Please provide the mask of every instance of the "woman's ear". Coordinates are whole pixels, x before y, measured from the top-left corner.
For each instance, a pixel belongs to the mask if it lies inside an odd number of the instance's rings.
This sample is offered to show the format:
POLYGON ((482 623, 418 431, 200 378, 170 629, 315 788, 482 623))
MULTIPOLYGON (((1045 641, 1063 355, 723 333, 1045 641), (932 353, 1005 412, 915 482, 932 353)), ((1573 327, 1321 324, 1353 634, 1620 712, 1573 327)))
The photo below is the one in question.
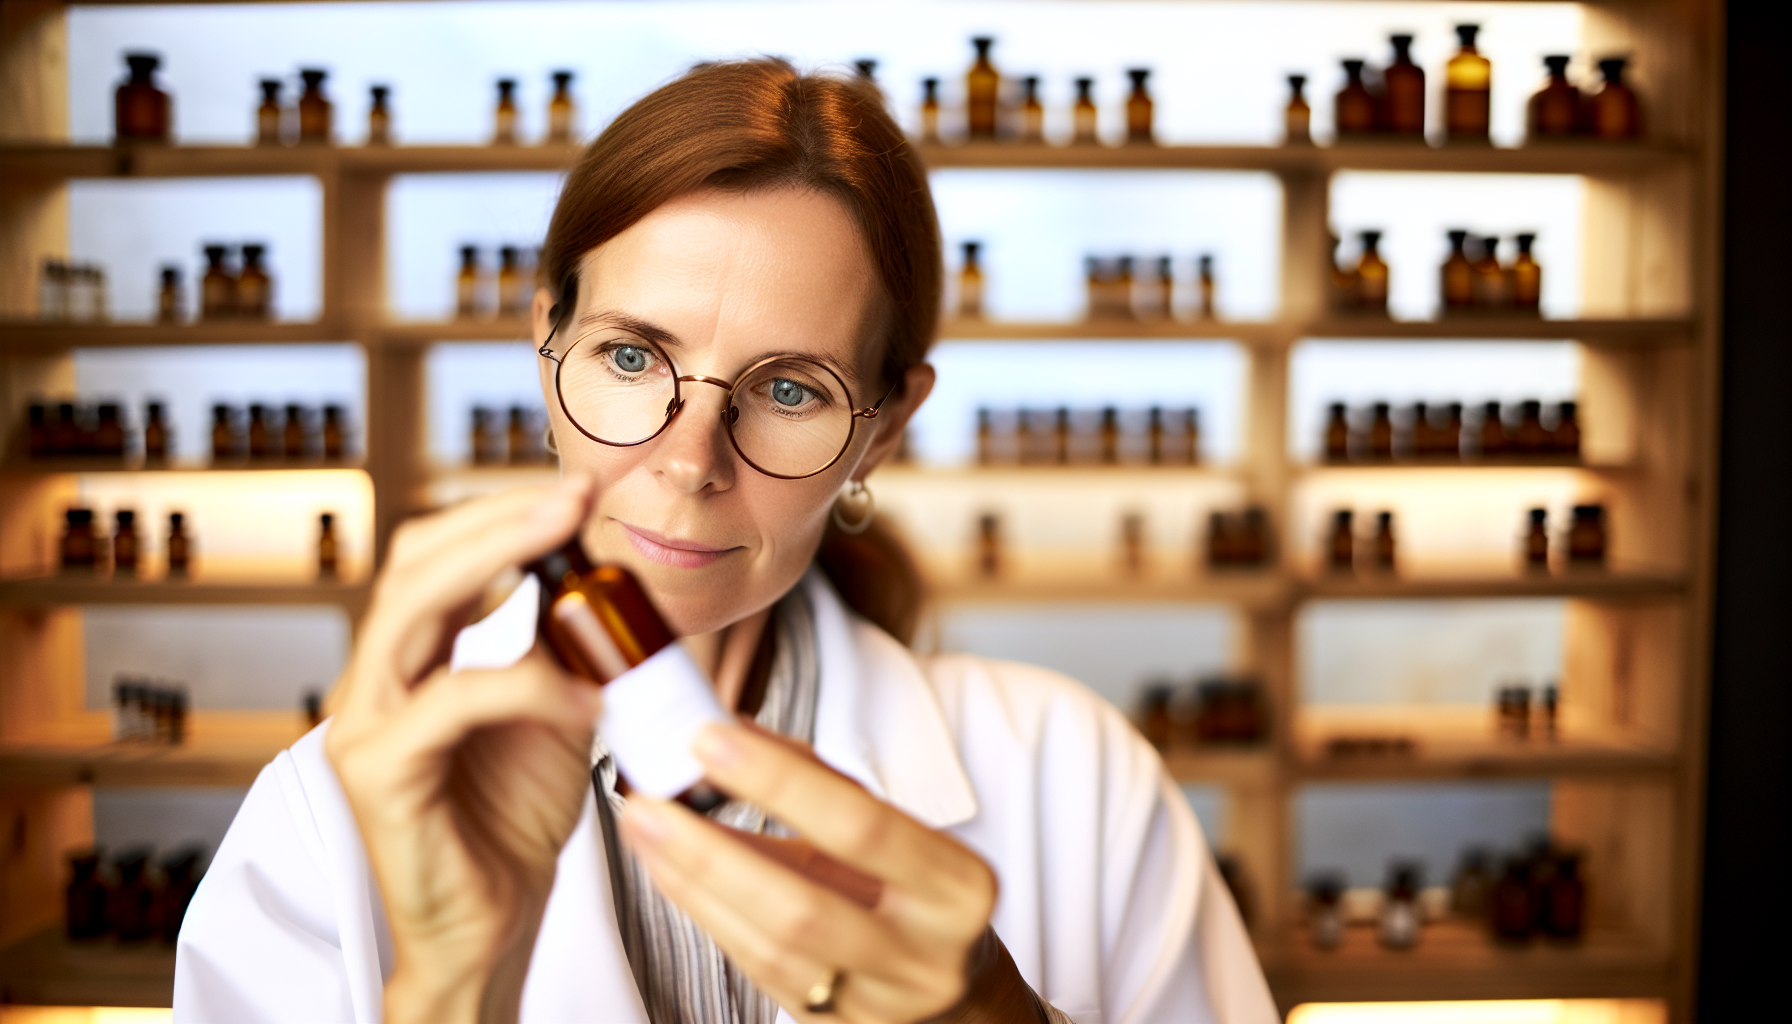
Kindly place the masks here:
POLYGON ((545 343, 554 326, 555 299, 551 292, 544 287, 537 287, 531 306, 531 327, 535 347, 538 348, 545 343))
POLYGON ((935 368, 926 363, 919 363, 904 370, 902 387, 885 402, 872 422, 875 428, 875 437, 853 475, 853 479, 862 480, 887 459, 899 448, 908 423, 930 394, 937 379, 935 368))

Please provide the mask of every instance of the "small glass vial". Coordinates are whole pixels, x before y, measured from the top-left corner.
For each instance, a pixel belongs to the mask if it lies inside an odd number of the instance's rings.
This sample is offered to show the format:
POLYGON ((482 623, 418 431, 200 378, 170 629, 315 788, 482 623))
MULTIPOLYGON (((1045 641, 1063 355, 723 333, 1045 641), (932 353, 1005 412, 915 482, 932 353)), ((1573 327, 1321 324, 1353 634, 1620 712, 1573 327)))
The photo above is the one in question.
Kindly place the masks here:
POLYGON ((263 264, 265 245, 250 243, 242 246, 242 267, 236 281, 236 295, 237 315, 248 320, 265 321, 271 319, 271 300, 272 282, 263 264))
POLYGON ((1329 273, 1329 299, 1332 310, 1339 312, 1355 313, 1360 306, 1361 294, 1361 279, 1355 268, 1342 266, 1338 258, 1341 241, 1335 234, 1330 236, 1329 261, 1327 265, 1329 273))
POLYGON ((320 69, 301 69, 300 74, 304 86, 297 104, 299 128, 299 143, 329 145, 333 134, 333 106, 324 94, 321 86, 327 76, 327 72, 320 69))
POLYGON ((102 457, 114 459, 123 459, 125 444, 125 434, 120 415, 120 407, 115 403, 100 403, 97 408, 97 422, 95 426, 91 449, 91 454, 102 457))
MULTIPOLYGON (((977 408, 975 441, 976 445, 976 460, 978 465, 986 466, 994 463, 994 442, 992 416, 990 408, 977 408)), ((476 416, 479 410, 475 410, 476 416)))
POLYGON ((1451 250, 1440 270, 1440 287, 1444 316, 1460 315, 1470 311, 1474 305, 1474 292, 1475 270, 1473 263, 1468 259, 1465 248, 1468 232, 1464 230, 1449 230, 1448 235, 1451 250))
POLYGON ((1534 258, 1533 251, 1536 234, 1527 232, 1516 235, 1517 254, 1509 271, 1511 304, 1516 313, 1540 316, 1541 268, 1534 258))
POLYGON ((1349 59, 1341 61, 1346 77, 1345 86, 1336 94, 1334 110, 1335 129, 1339 141, 1360 140, 1374 136, 1377 128, 1377 104, 1375 96, 1369 91, 1363 79, 1364 61, 1359 59, 1349 59))
POLYGON ((1531 864, 1527 857, 1511 857, 1505 862, 1503 875, 1493 886, 1489 895, 1489 924, 1494 938, 1501 943, 1520 944, 1529 941, 1537 916, 1531 880, 1531 864))
POLYGON ((1541 402, 1534 400, 1526 400, 1520 403, 1520 420, 1511 437, 1511 450, 1513 454, 1524 456, 1550 455, 1552 446, 1550 433, 1543 424, 1541 416, 1541 402))
POLYGON ((1486 920, 1489 891, 1492 881, 1490 877, 1487 850, 1475 846, 1465 852, 1451 886, 1451 911, 1459 917, 1478 922, 1486 920))
POLYGON ((513 145, 517 143, 517 110, 515 100, 516 81, 512 79, 501 79, 497 81, 498 97, 495 112, 494 131, 491 144, 498 145, 513 145))
POLYGON ((1421 924, 1417 901, 1419 882, 1418 866, 1413 864, 1396 864, 1393 869, 1383 905, 1378 926, 1378 939, 1385 948, 1400 950, 1413 948, 1418 942, 1421 924))
POLYGON ((184 513, 174 512, 169 515, 169 532, 166 543, 167 565, 168 575, 172 577, 184 577, 190 573, 194 542, 186 531, 184 513))
POLYGON ((46 258, 43 262, 39 280, 38 309, 39 319, 49 321, 61 321, 69 319, 69 268, 63 261, 55 258, 46 258))
POLYGON ((386 146, 392 144, 391 117, 389 102, 390 88, 384 85, 375 85, 370 87, 371 103, 369 111, 368 128, 366 146, 386 146))
POLYGON ((1503 422, 1500 402, 1490 401, 1483 406, 1479 432, 1479 453, 1482 458, 1487 459, 1505 457, 1510 451, 1510 442, 1503 422))
POLYGON ((327 461, 335 462, 343 460, 345 453, 345 436, 344 415, 342 407, 335 405, 326 405, 323 410, 324 416, 322 431, 323 458, 327 461))
POLYGON ((548 131, 546 139, 547 144, 570 145, 576 141, 576 108, 570 89, 570 84, 574 77, 573 71, 561 70, 552 73, 554 88, 548 107, 548 131))
POLYGON ((1002 551, 1000 519, 995 513, 984 513, 979 516, 978 523, 976 558, 976 568, 983 577, 993 578, 1001 573, 1002 563, 1002 551))
POLYGON ((1327 422, 1324 434, 1324 460, 1329 463, 1343 463, 1349 461, 1350 453, 1350 431, 1345 403, 1333 403, 1329 405, 1327 422))
POLYGON ((994 140, 997 134, 998 98, 1001 77, 990 61, 990 51, 994 41, 992 37, 975 37, 971 41, 977 52, 973 65, 966 74, 966 123, 968 136, 974 140, 994 140))
POLYGON ((1571 565, 1582 567, 1599 567, 1605 564, 1608 540, 1604 506, 1597 504, 1574 505, 1572 511, 1573 516, 1568 538, 1568 560, 1571 565))
POLYGON ((1153 144, 1153 103, 1146 86, 1149 69, 1136 68, 1127 70, 1132 86, 1126 106, 1127 120, 1127 141, 1131 144, 1153 144))
POLYGON ((226 263, 230 248, 217 244, 208 244, 203 248, 208 264, 201 283, 201 304, 200 319, 205 320, 221 320, 233 318, 237 312, 237 279, 226 263))
POLYGON ((93 523, 93 511, 86 508, 71 508, 66 511, 64 532, 60 541, 60 565, 64 571, 91 571, 96 567, 98 545, 93 523))
POLYGON ((125 55, 130 77, 117 87, 115 94, 115 134, 118 142, 166 142, 170 139, 172 114, 170 97, 154 82, 154 73, 160 63, 159 55, 144 53, 130 53, 125 55))
POLYGON ((1201 433, 1199 412, 1198 408, 1191 407, 1184 413, 1184 426, 1183 449, 1187 465, 1198 465, 1201 460, 1201 433))
POLYGON ((1375 545, 1374 556, 1375 567, 1382 572, 1393 572, 1396 568, 1396 540, 1394 531, 1393 512, 1382 511, 1377 514, 1377 530, 1374 541, 1375 545))
POLYGON ((1102 465, 1115 465, 1119 463, 1120 433, 1118 408, 1106 407, 1101 410, 1101 417, 1099 431, 1099 458, 1102 465))
POLYGON ((164 265, 160 271, 160 285, 158 293, 158 303, 157 322, 163 324, 175 324, 181 321, 183 304, 180 269, 176 266, 164 265))
POLYGON ((238 453, 233 420, 233 410, 228 405, 218 404, 212 407, 213 417, 211 431, 211 452, 214 463, 235 459, 238 453))
POLYGON ((1559 707, 1559 689, 1553 681, 1543 686, 1539 700, 1539 705, 1542 718, 1541 727, 1545 739, 1553 740, 1557 738, 1559 707))
POLYGON ((114 574, 122 576, 135 576, 138 570, 141 551, 140 540, 135 528, 135 511, 121 508, 115 512, 115 527, 112 539, 112 555, 114 574))
POLYGON ((1094 80, 1088 77, 1080 77, 1075 80, 1077 95, 1073 108, 1073 144, 1082 145, 1093 145, 1099 143, 1098 126, 1098 111, 1093 99, 1092 92, 1094 80))
POLYGON ((1540 888, 1539 922, 1541 931, 1551 939, 1570 942, 1579 940, 1584 932, 1586 901, 1585 884, 1580 874, 1580 855, 1570 852, 1558 852, 1552 856, 1553 863, 1546 882, 1540 888))
POLYGON ((1172 310, 1173 275, 1171 258, 1166 256, 1156 259, 1154 266, 1154 273, 1141 282, 1134 297, 1134 313, 1141 320, 1162 320, 1170 317, 1172 310))
POLYGON ((1217 318, 1215 303, 1215 279, 1213 271, 1213 256, 1209 254, 1201 254, 1197 262, 1197 317, 1207 322, 1217 318))
POLYGON ((1369 432, 1368 454, 1370 459, 1376 461, 1391 461, 1393 457, 1393 447, 1394 427, 1391 417, 1391 406, 1385 402, 1377 402, 1372 405, 1372 417, 1369 432))
POLYGON ((262 98, 257 110, 257 146, 278 146, 284 143, 283 130, 284 111, 280 101, 282 82, 276 79, 264 79, 259 82, 262 98))
POLYGON ((980 319, 983 315, 983 301, 984 279, 979 260, 980 242, 970 241, 963 243, 963 260, 958 280, 958 316, 967 319, 980 319))
POLYGON ((1565 401, 1558 404, 1556 422, 1551 432, 1551 450, 1557 455, 1577 458, 1580 454, 1581 444, 1580 430, 1577 417, 1577 403, 1573 401, 1565 401))
POLYGON ((1499 237, 1487 236, 1480 240, 1479 256, 1473 261, 1474 277, 1473 287, 1475 307, 1484 312, 1498 312, 1508 310, 1511 306, 1511 292, 1505 269, 1501 265, 1498 256, 1499 237))
POLYGON ((1529 99, 1527 106, 1527 142, 1559 141, 1572 138, 1576 134, 1581 104, 1579 90, 1569 82, 1566 71, 1570 58, 1565 55, 1551 55, 1543 58, 1547 76, 1544 86, 1529 99))
POLYGON ((478 255, 476 247, 468 245, 460 248, 461 262, 457 277, 457 294, 456 318, 460 320, 471 320, 477 315, 477 306, 479 279, 478 255))
POLYGON ((1307 79, 1306 75, 1293 74, 1286 76, 1290 89, 1290 98, 1285 108, 1284 117, 1285 124, 1284 145, 1310 145, 1312 141, 1311 134, 1311 108, 1304 95, 1304 89, 1307 79))
POLYGON ((1044 140, 1044 109, 1038 95, 1039 77, 1029 76, 1022 80, 1024 94, 1021 107, 1021 142, 1032 144, 1042 144, 1044 140))
POLYGON ((320 579, 328 580, 337 578, 338 573, 338 542, 334 528, 334 515, 330 513, 323 513, 319 515, 318 556, 318 574, 320 579))
POLYGON ((921 122, 921 141, 925 144, 938 144, 940 140, 939 126, 940 114, 940 106, 938 98, 938 89, 939 81, 936 77, 923 78, 923 97, 920 110, 921 122))
POLYGON ((1115 263, 1117 271, 1111 281, 1113 314, 1120 317, 1134 317, 1133 295, 1135 283, 1134 260, 1133 256, 1121 256, 1115 263))
POLYGON ((1070 410, 1066 407, 1059 407, 1056 411, 1053 419, 1051 463, 1057 465, 1066 465, 1070 464, 1071 442, 1070 410))
POLYGON ((44 458, 51 454, 50 428, 47 418, 47 408, 42 402, 33 402, 28 406, 27 417, 27 456, 32 459, 44 458))
POLYGON ((1475 44, 1479 26, 1474 24, 1456 25, 1460 46, 1458 51, 1449 61, 1446 68, 1446 140, 1452 143, 1487 143, 1489 139, 1491 80, 1491 62, 1477 51, 1475 44))
POLYGON ((1138 717, 1140 732, 1153 746, 1162 751, 1170 746, 1174 737, 1175 725, 1170 709, 1173 693, 1172 686, 1160 683, 1147 686, 1141 695, 1138 717))
POLYGON ((1448 405, 1444 436, 1440 437, 1439 444, 1440 454, 1455 458, 1461 458, 1463 453, 1463 442, 1465 427, 1462 402, 1453 402, 1448 405))
POLYGON ((1136 574, 1143 571, 1145 564, 1145 527, 1143 515, 1137 512, 1127 512, 1122 516, 1121 527, 1121 560, 1124 571, 1130 574, 1136 574))
POLYGON ((1413 38, 1410 34, 1397 34, 1390 37, 1393 54, 1393 61, 1382 73, 1383 82, 1381 130, 1395 138, 1423 142, 1425 123, 1426 72, 1412 61, 1410 50, 1413 38))
POLYGON ((1586 104, 1589 133, 1602 141, 1630 141, 1642 137, 1642 126, 1640 106, 1636 93, 1623 81, 1623 72, 1627 65, 1627 58, 1615 57, 1600 60, 1597 64, 1603 79, 1600 88, 1589 96, 1586 104))
POLYGON ((117 938, 122 942, 137 942, 149 938, 154 930, 153 913, 157 896, 147 876, 148 848, 137 848, 120 855, 114 864, 118 877, 118 884, 112 894, 112 917, 117 938))
POLYGON ((1341 904, 1343 892, 1342 882, 1334 876, 1317 879, 1310 887, 1311 900, 1310 909, 1310 937, 1313 947, 1324 950, 1336 949, 1342 944, 1345 925, 1341 904))
POLYGON ((75 941, 101 939, 109 930, 110 890, 100 873, 101 859, 97 851, 87 850, 68 854, 72 878, 65 891, 65 927, 67 938, 75 941))
POLYGON ((874 59, 863 58, 854 60, 854 66, 858 76, 868 82, 875 83, 875 73, 878 62, 874 59))
POLYGON ((1549 544, 1547 528, 1547 511, 1544 507, 1531 508, 1526 515, 1528 523, 1523 542, 1523 563, 1527 571, 1536 572, 1546 572, 1549 567, 1549 544))
POLYGON ((1161 465, 1165 460, 1165 433, 1163 419, 1163 410, 1159 407, 1151 407, 1148 412, 1147 440, 1148 444, 1148 462, 1153 465, 1161 465))
POLYGON ((519 250, 512 246, 500 247, 500 265, 497 276, 498 302, 498 315, 502 318, 515 318, 523 316, 523 280, 519 265, 519 250))
POLYGON ((1355 540, 1353 524, 1353 511, 1346 509, 1339 509, 1334 512, 1332 525, 1327 544, 1327 565, 1333 572, 1349 572, 1354 569, 1355 559, 1355 540))
POLYGON ((730 722, 708 679, 677 641, 634 575, 617 565, 592 566, 576 539, 526 567, 540 583, 543 600, 537 628, 548 649, 564 668, 604 688, 605 706, 597 727, 631 789, 662 799, 673 799, 701 813, 722 805, 726 798, 704 780, 701 765, 689 748, 697 732, 707 724, 730 722))
POLYGON ((248 440, 248 455, 253 460, 263 460, 271 458, 278 453, 268 419, 266 407, 258 403, 249 405, 247 434, 248 440))
POLYGON ((282 453, 288 460, 298 460, 306 457, 307 437, 305 410, 301 405, 288 403, 284 408, 282 427, 282 453))
POLYGON ((1375 314, 1386 315, 1389 289, 1389 268, 1378 252, 1381 231, 1360 231, 1362 250, 1356 269, 1359 310, 1375 314))
POLYGON ((495 441, 492 425, 492 410, 482 406, 474 406, 471 411, 471 419, 469 439, 473 465, 494 465, 503 463, 503 452, 495 441))

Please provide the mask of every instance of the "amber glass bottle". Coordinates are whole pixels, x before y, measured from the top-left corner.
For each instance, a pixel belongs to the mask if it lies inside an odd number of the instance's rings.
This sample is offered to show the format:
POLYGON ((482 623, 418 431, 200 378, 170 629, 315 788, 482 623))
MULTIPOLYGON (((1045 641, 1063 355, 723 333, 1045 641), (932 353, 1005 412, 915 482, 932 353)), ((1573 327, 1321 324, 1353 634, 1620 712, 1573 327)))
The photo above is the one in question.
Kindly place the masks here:
POLYGON ((1520 406, 1520 420, 1511 437, 1511 450, 1513 454, 1531 456, 1550 454, 1553 447, 1550 432, 1544 427, 1541 416, 1541 402, 1534 400, 1524 400, 1520 406))
POLYGON ((1122 568, 1129 573, 1139 573, 1145 566, 1145 525, 1143 515, 1137 512, 1128 512, 1123 515, 1121 525, 1121 554, 1122 568))
POLYGON ((868 82, 876 83, 875 74, 878 62, 874 59, 862 59, 854 60, 854 66, 859 76, 868 82))
POLYGON ((938 78, 923 78, 923 97, 921 108, 922 142, 936 145, 940 141, 939 126, 940 107, 938 97, 938 78))
POLYGON ((1211 320, 1216 318, 1215 299, 1215 279, 1213 271, 1213 257, 1209 254, 1202 254, 1198 259, 1197 267, 1198 303, 1197 315, 1200 319, 1211 320))
POLYGON ((1452 458, 1461 458, 1462 452, 1464 426, 1463 403, 1453 402, 1447 405, 1446 424, 1439 438, 1439 454, 1452 458))
POLYGON ((1500 403, 1495 400, 1484 403, 1479 434, 1479 452, 1482 458, 1497 458, 1509 454, 1509 440, 1503 424, 1500 403))
POLYGON ((1043 127, 1044 121, 1044 108, 1038 96, 1039 77, 1029 76, 1023 79, 1023 97, 1021 111, 1021 137, 1023 142, 1036 144, 1044 141, 1043 127))
POLYGON ((115 135, 119 142, 166 142, 170 138, 172 114, 170 97, 154 82, 154 72, 161 62, 158 55, 144 53, 125 54, 130 77, 117 87, 115 94, 115 135))
POLYGON ((1511 303, 1516 312, 1534 315, 1540 314, 1541 270, 1533 255, 1535 233, 1521 233, 1516 236, 1517 254, 1510 270, 1511 278, 1511 303))
POLYGON ((1394 426, 1391 417, 1390 403, 1377 402, 1372 404, 1372 414, 1369 432, 1368 456, 1373 461, 1391 461, 1393 457, 1394 426))
POLYGON ((201 283, 201 319, 206 320, 230 319, 237 314, 237 278, 231 272, 226 262, 229 250, 227 246, 212 244, 204 247, 208 265, 201 283))
POLYGON ((1556 423, 1551 432, 1551 450, 1558 455, 1576 457, 1580 455, 1581 441, 1581 434, 1577 418, 1577 403, 1573 401, 1559 402, 1556 423))
POLYGON ((262 79, 259 84, 263 99, 257 110, 257 144, 263 146, 275 146, 283 143, 283 109, 280 102, 282 83, 275 79, 262 79))
POLYGON ((1397 34, 1390 37, 1393 53, 1392 63, 1383 71, 1383 85, 1381 130, 1397 138, 1422 141, 1424 137, 1426 82, 1425 72, 1412 61, 1410 51, 1413 36, 1405 34, 1397 34))
POLYGON ((248 440, 248 453, 250 458, 258 460, 270 458, 278 453, 268 421, 266 406, 257 403, 249 405, 248 440))
POLYGON ((1191 407, 1185 413, 1185 441, 1184 448, 1187 464, 1196 465, 1201 462, 1201 436, 1200 417, 1198 408, 1191 407))
POLYGON ((305 86, 298 101, 299 141, 303 144, 327 144, 331 142, 333 131, 333 106, 323 93, 322 84, 327 76, 326 71, 319 69, 304 69, 299 72, 305 86))
POLYGON ((1351 510, 1341 509, 1334 512, 1332 525, 1327 544, 1327 566, 1334 571, 1351 571, 1354 567, 1354 543, 1353 514, 1351 510))
POLYGON ((1306 75, 1293 74, 1286 76, 1290 89, 1290 98, 1285 108, 1285 128, 1284 143, 1290 145, 1305 145, 1311 143, 1311 109, 1304 95, 1306 75))
POLYGON ((1059 407, 1055 412, 1052 438, 1053 444, 1051 463, 1058 465, 1066 465, 1070 463, 1071 445, 1071 436, 1070 413, 1068 407, 1059 407))
POLYGON ((1327 422, 1324 435, 1324 458, 1328 463, 1341 463, 1349 461, 1350 433, 1345 403, 1332 403, 1329 407, 1327 422))
POLYGON ((1487 236, 1482 239, 1478 257, 1473 261, 1474 275, 1474 294, 1475 306, 1482 311, 1505 311, 1511 307, 1511 292, 1505 271, 1498 258, 1498 236, 1487 236))
POLYGON ((98 456, 117 459, 124 456, 125 436, 120 416, 120 409, 117 403, 100 403, 97 409, 97 420, 92 437, 91 454, 98 456))
POLYGON ((326 405, 323 410, 324 416, 322 432, 323 457, 330 461, 338 461, 344 458, 345 450, 345 432, 342 407, 334 405, 326 405))
POLYGON ((1503 875, 1494 885, 1489 895, 1489 925, 1495 939, 1501 943, 1516 944, 1527 942, 1537 922, 1537 904, 1531 882, 1531 864, 1527 858, 1514 857, 1507 860, 1503 875))
POLYGON ((1393 522, 1393 513, 1386 511, 1380 511, 1377 517, 1377 532, 1375 538, 1375 565, 1377 569, 1386 572, 1393 572, 1396 567, 1396 541, 1393 522))
POLYGON ((1361 310, 1386 315, 1389 290, 1389 268, 1378 252, 1381 231, 1361 231, 1362 252, 1356 269, 1358 285, 1358 305, 1361 310))
POLYGON ((1346 75, 1346 84, 1335 96, 1334 118, 1336 134, 1340 141, 1359 140, 1373 136, 1377 127, 1377 101, 1363 80, 1364 60, 1348 59, 1341 62, 1346 75))
POLYGON ((1164 463, 1164 426, 1162 408, 1153 406, 1149 409, 1147 434, 1148 446, 1148 460, 1150 464, 1156 465, 1164 463))
POLYGON ((1446 68, 1446 139, 1451 142, 1485 143, 1489 141, 1491 78, 1491 63, 1474 47, 1479 25, 1465 24, 1456 26, 1460 44, 1459 51, 1449 61, 1446 68))
POLYGON ((971 39, 976 51, 976 59, 966 75, 966 113, 967 133, 972 140, 994 140, 997 134, 1000 76, 990 60, 990 50, 994 41, 992 37, 978 37, 971 39))
POLYGON ((1579 90, 1569 82, 1566 71, 1570 58, 1565 55, 1544 56, 1543 61, 1547 71, 1547 78, 1543 87, 1530 98, 1527 107, 1527 137, 1529 141, 1556 141, 1571 138, 1576 132, 1581 102, 1579 90))
POLYGON ((318 560, 318 574, 321 579, 334 579, 338 573, 338 543, 334 528, 334 516, 330 513, 322 513, 319 517, 318 560))
POLYGON ((115 512, 115 527, 112 540, 113 570, 118 575, 135 575, 139 566, 140 545, 135 526, 135 511, 121 508, 115 512))
POLYGON ((180 322, 182 310, 182 300, 179 268, 171 265, 161 267, 157 306, 157 323, 169 324, 180 322))
POLYGON ((145 461, 152 464, 165 463, 169 455, 169 434, 162 402, 156 401, 147 403, 143 438, 145 461))
POLYGON ((500 247, 500 265, 497 277, 498 301, 498 315, 502 318, 522 317, 524 311, 524 295, 523 280, 519 265, 519 251, 513 246, 500 247))
POLYGON ((479 271, 477 249, 473 246, 463 246, 460 250, 461 260, 456 283, 456 318, 463 320, 475 318, 478 311, 479 271))
POLYGON ((984 280, 979 260, 980 243, 972 241, 963 243, 963 258, 958 283, 958 316, 969 319, 980 318, 983 314, 983 294, 984 280))
POLYGON ((307 435, 304 408, 297 404, 290 403, 285 405, 282 426, 282 454, 289 460, 301 459, 305 456, 307 435))
POLYGON ((1568 558, 1571 564, 1583 566, 1597 566, 1605 564, 1608 542, 1604 505, 1597 504, 1573 505, 1572 513, 1573 517, 1568 539, 1568 558))
POLYGON ((1530 571, 1547 571, 1549 558, 1549 548, 1547 528, 1547 510, 1540 507, 1528 510, 1528 524, 1523 543, 1523 558, 1526 569, 1530 571))
POLYGON ((263 264, 264 246, 259 244, 244 244, 242 248, 242 267, 236 282, 237 315, 252 320, 268 320, 271 316, 271 280, 263 264))
POLYGON ((375 85, 370 88, 371 101, 366 144, 370 146, 379 146, 390 145, 392 141, 391 124, 391 115, 388 101, 389 97, 389 87, 382 85, 375 85))
POLYGON ((170 576, 186 576, 191 568, 193 541, 185 530, 184 513, 174 512, 169 515, 169 533, 166 543, 167 571, 170 576))
POLYGON ((493 145, 512 145, 517 143, 517 110, 515 100, 516 81, 512 79, 501 79, 497 81, 498 97, 495 111, 494 130, 492 141, 493 145))
POLYGON ((1360 304, 1361 282, 1356 269, 1342 266, 1337 258, 1341 240, 1335 235, 1330 235, 1329 297, 1332 308, 1338 312, 1355 312, 1360 304))
POLYGON ((1092 90, 1094 82, 1092 78, 1083 77, 1075 79, 1077 94, 1073 109, 1073 144, 1091 145, 1099 143, 1098 126, 1098 112, 1093 99, 1092 90))
POLYGON ((575 140, 575 119, 576 109, 570 90, 570 83, 574 77, 574 72, 561 70, 553 73, 554 89, 548 108, 548 131, 546 141, 551 144, 572 144, 575 140))
POLYGON ((65 528, 60 543, 60 563, 63 570, 92 570, 97 566, 97 540, 93 525, 93 513, 91 509, 81 508, 69 508, 65 514, 65 528))
POLYGON ((982 513, 978 520, 977 550, 976 565, 980 574, 986 577, 994 577, 1000 573, 1002 561, 1000 518, 992 513, 982 513))
POLYGON ((1570 852, 1561 852, 1554 855, 1553 869, 1544 885, 1540 887, 1540 925, 1544 934, 1553 939, 1572 942, 1581 938, 1585 924, 1586 904, 1585 884, 1580 874, 1580 855, 1570 852))
POLYGON ((237 457, 237 448, 234 434, 232 408, 226 405, 218 404, 212 408, 213 418, 211 429, 211 454, 214 462, 225 461, 237 457))
POLYGON ((1120 437, 1117 408, 1105 406, 1102 410, 1099 432, 1100 444, 1100 463, 1110 465, 1117 464, 1119 460, 1119 443, 1120 437))
POLYGON ((527 465, 538 461, 538 448, 535 437, 529 429, 527 412, 521 406, 513 406, 509 409, 505 437, 509 463, 513 465, 527 465))
POLYGON ((1153 264, 1153 270, 1142 277, 1136 292, 1135 311, 1140 318, 1146 320, 1161 320, 1170 316, 1172 311, 1173 274, 1171 257, 1159 257, 1153 264))
POLYGON ((1626 141, 1641 138, 1642 124, 1640 107, 1636 93, 1623 81, 1623 73, 1627 65, 1627 59, 1620 57, 1601 59, 1598 64, 1603 80, 1600 88, 1588 98, 1588 130, 1593 136, 1606 141, 1626 141))
POLYGON ((1472 308, 1474 304, 1474 287, 1475 273, 1473 265, 1466 255, 1465 246, 1468 233, 1463 230, 1449 230, 1448 235, 1450 246, 1450 253, 1441 267, 1440 278, 1443 311, 1446 316, 1460 314, 1472 308))
POLYGON ((1153 127, 1153 101, 1149 95, 1146 86, 1149 70, 1136 68, 1126 71, 1133 85, 1126 106, 1127 118, 1127 139, 1130 144, 1150 144, 1154 142, 1153 127))

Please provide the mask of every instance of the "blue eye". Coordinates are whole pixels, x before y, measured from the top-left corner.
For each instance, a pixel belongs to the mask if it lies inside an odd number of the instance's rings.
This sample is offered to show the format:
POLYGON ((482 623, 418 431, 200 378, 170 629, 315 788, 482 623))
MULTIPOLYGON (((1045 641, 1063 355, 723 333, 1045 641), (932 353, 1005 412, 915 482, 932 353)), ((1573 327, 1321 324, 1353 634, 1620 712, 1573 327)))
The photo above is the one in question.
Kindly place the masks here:
POLYGON ((810 396, 809 389, 795 382, 785 379, 778 379, 773 381, 771 388, 771 394, 775 401, 787 407, 794 407, 803 404, 810 396))
POLYGON ((621 346, 613 350, 612 357, 618 369, 632 373, 642 372, 646 368, 648 359, 647 353, 642 349, 632 346, 621 346))

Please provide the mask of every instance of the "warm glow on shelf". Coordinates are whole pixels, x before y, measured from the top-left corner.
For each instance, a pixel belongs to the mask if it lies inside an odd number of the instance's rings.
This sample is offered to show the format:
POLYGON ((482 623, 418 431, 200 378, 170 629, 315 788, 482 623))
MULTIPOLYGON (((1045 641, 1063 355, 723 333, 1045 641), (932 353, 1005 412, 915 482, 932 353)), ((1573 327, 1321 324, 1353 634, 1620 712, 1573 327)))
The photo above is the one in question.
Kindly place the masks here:
POLYGON ((1288 1024, 1665 1024, 1666 1005, 1656 1000, 1573 999, 1569 1000, 1504 1000, 1445 1002, 1377 1003, 1308 1003, 1295 1007, 1287 1019, 1288 1024))
POLYGON ((172 1008, 133 1007, 25 1006, 0 1006, 0 1024, 170 1024, 174 1018, 172 1008))

